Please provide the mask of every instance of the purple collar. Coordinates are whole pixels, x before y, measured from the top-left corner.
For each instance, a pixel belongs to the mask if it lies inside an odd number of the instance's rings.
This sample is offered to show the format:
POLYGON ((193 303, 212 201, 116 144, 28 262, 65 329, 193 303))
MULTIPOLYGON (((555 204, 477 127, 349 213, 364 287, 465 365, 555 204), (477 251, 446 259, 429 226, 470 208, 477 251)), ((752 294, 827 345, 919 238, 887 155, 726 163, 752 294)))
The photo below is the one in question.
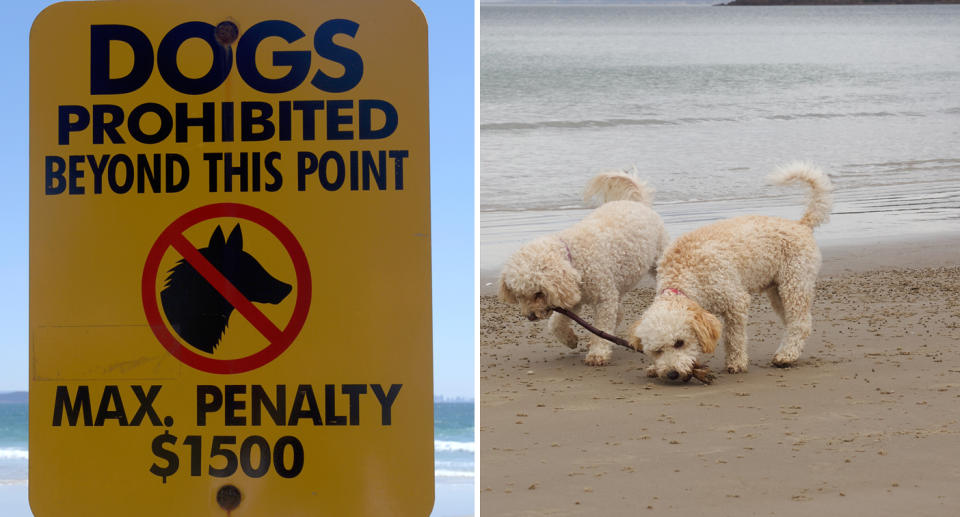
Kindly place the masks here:
POLYGON ((568 245, 563 239, 559 239, 562 244, 564 245, 566 252, 568 261, 572 264, 573 264, 572 254, 568 245))

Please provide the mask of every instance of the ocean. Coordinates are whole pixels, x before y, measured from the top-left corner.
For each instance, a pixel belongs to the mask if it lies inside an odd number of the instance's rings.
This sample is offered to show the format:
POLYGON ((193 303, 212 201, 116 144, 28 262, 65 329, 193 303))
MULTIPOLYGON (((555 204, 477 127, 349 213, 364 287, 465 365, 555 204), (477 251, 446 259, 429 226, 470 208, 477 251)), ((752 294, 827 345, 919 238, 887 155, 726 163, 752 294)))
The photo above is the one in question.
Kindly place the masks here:
POLYGON ((478 158, 480 266, 482 282, 489 283, 510 253, 530 238, 563 228, 582 218, 588 211, 580 197, 588 178, 600 171, 635 168, 657 191, 655 205, 672 237, 720 218, 754 213, 799 218, 804 209, 803 188, 768 187, 764 179, 776 166, 798 160, 810 161, 830 173, 836 190, 832 220, 816 232, 821 244, 871 242, 960 230, 960 5, 743 7, 619 5, 480 5, 479 57, 478 158))
POLYGON ((25 485, 27 481, 28 446, 27 406, 26 402, 0 402, 0 485, 25 485))
POLYGON ((435 504, 431 517, 458 517, 474 515, 475 475, 474 405, 474 401, 437 401, 434 405, 435 451, 435 504))
POLYGON ((435 402, 434 406, 435 446, 435 476, 438 482, 456 483, 461 482, 473 482, 474 472, 474 454, 475 450, 474 433, 474 402, 435 402))
MULTIPOLYGON (((432 516, 438 517, 473 515, 474 475, 474 403, 470 401, 444 402, 439 400, 435 405, 435 456, 436 504, 432 516)), ((0 507, 5 517, 29 517, 26 488, 28 479, 28 433, 27 404, 23 402, 0 402, 0 507)))

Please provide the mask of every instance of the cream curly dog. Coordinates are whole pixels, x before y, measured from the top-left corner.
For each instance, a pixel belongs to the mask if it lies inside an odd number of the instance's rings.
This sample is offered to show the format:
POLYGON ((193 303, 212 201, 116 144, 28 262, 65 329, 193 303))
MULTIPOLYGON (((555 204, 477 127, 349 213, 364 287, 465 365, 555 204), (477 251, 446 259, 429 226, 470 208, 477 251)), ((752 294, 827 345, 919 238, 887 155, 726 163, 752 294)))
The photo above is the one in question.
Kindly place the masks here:
MULTIPOLYGON (((559 341, 571 348, 577 348, 578 338, 571 328, 569 318, 552 312, 551 307, 561 307, 579 314, 585 305, 593 306, 596 327, 612 334, 622 318, 622 296, 637 284, 645 274, 652 271, 668 240, 661 218, 651 208, 653 191, 633 175, 621 172, 602 173, 591 180, 584 195, 585 199, 599 197, 605 202, 583 220, 560 232, 539 238, 523 246, 504 265, 499 282, 499 295, 504 302, 519 305, 521 314, 532 321, 549 317, 548 328, 559 341)), ((585 362, 590 365, 606 365, 611 355, 610 343, 591 335, 585 362)))
POLYGON ((647 369, 651 377, 689 380, 700 353, 712 354, 722 333, 724 338, 726 368, 729 373, 745 372, 748 367, 746 336, 747 315, 752 295, 765 292, 786 328, 780 345, 773 358, 773 365, 787 367, 799 358, 805 341, 811 331, 811 312, 816 280, 821 263, 821 256, 813 235, 813 229, 828 220, 832 203, 832 185, 826 174, 811 165, 796 163, 779 169, 770 179, 778 185, 801 181, 811 186, 812 195, 805 213, 799 221, 763 216, 746 216, 721 221, 695 230, 680 237, 668 247, 658 265, 657 295, 652 303, 630 330, 630 342, 636 348, 641 348, 655 363, 647 369))

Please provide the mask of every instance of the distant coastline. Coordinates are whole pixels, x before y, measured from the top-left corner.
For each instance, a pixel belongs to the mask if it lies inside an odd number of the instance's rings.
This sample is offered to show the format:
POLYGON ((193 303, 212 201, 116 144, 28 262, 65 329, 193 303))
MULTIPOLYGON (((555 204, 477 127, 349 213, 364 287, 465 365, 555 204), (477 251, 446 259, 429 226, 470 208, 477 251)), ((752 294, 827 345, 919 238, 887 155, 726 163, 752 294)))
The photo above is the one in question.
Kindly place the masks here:
POLYGON ((716 4, 720 6, 803 6, 826 5, 868 5, 935 4, 960 4, 960 0, 735 0, 727 3, 716 4))
POLYGON ((11 392, 0 392, 0 404, 9 403, 16 403, 14 404, 26 403, 28 400, 28 391, 13 391, 11 392))

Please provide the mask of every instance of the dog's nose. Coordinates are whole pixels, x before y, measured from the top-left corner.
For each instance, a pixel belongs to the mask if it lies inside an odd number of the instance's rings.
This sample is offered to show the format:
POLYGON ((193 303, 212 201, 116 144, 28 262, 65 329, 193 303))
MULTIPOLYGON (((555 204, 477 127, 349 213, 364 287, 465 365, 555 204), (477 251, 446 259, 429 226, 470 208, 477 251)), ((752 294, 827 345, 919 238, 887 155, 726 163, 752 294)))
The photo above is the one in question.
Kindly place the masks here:
POLYGON ((679 378, 679 374, 677 371, 673 370, 668 373, 667 376, 670 380, 675 380, 679 378))
POLYGON ((527 319, 531 321, 536 321, 537 319, 536 313, 532 312, 527 315, 527 319))

